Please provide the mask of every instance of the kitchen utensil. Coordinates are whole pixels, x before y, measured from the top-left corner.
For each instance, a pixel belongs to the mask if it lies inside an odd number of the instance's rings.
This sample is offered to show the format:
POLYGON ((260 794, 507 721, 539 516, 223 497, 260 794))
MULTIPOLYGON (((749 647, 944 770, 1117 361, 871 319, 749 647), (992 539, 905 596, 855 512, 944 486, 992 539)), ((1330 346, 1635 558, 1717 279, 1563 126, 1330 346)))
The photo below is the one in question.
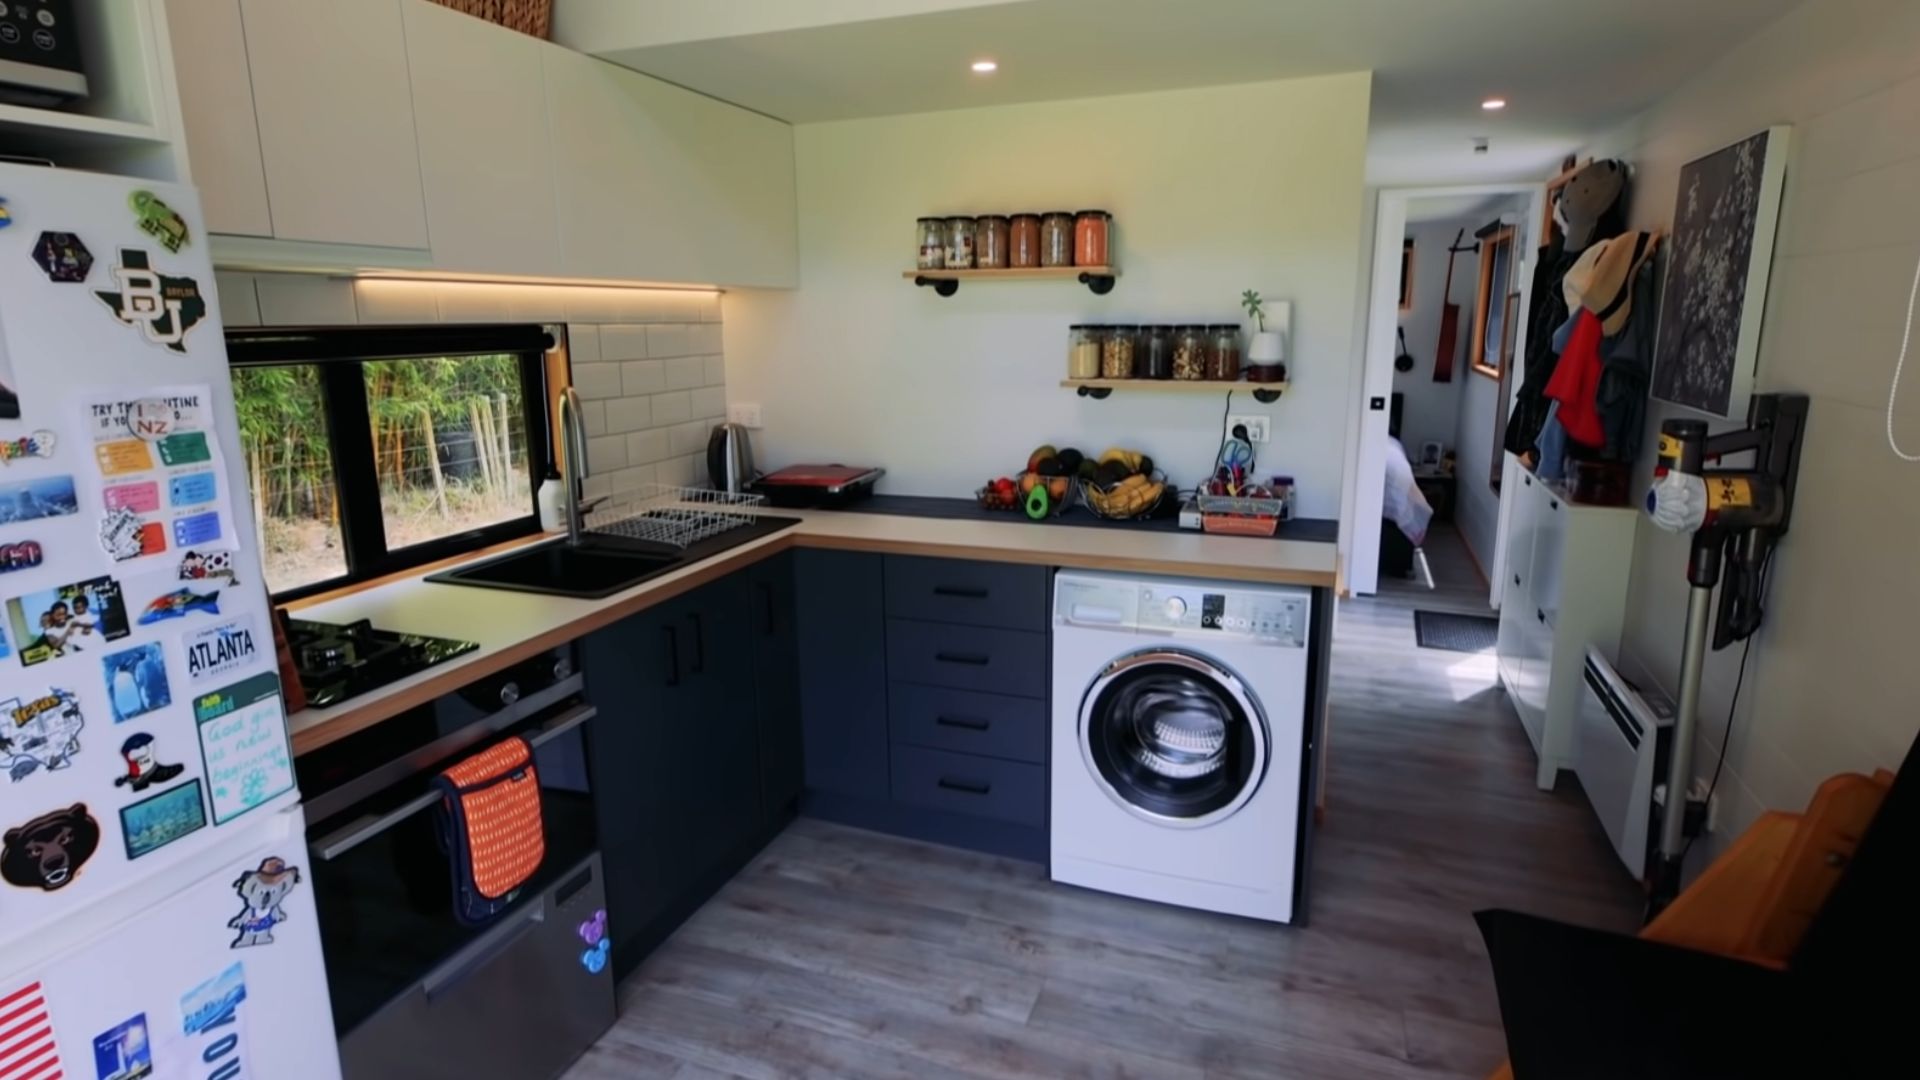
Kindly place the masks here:
POLYGON ((715 426, 710 435, 707 451, 707 460, 711 486, 716 490, 733 494, 746 493, 756 479, 749 430, 742 425, 731 423, 723 423, 715 426))

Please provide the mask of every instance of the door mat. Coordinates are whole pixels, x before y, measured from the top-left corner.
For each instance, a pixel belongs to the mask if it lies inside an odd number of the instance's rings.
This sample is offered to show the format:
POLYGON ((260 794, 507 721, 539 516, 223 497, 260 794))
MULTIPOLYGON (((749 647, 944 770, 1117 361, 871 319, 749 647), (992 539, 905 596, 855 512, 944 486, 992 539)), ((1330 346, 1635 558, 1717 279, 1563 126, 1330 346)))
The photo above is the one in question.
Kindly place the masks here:
POLYGON ((1460 652, 1475 653, 1490 651, 1496 647, 1499 623, 1496 617, 1421 610, 1415 610, 1415 619, 1418 647, 1460 652))

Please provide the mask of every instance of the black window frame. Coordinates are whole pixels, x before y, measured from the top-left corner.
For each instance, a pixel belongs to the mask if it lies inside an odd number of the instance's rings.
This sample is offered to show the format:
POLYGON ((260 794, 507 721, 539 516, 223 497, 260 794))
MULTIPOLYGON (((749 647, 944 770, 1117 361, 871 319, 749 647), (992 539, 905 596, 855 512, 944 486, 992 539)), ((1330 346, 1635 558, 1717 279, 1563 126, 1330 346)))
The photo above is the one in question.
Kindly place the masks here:
POLYGON ((556 346, 555 335, 542 325, 252 328, 231 329, 225 334, 230 368, 312 365, 320 372, 346 574, 271 594, 278 605, 405 571, 500 543, 540 533, 536 490, 552 464, 546 356, 556 346), (363 364, 370 362, 514 354, 520 362, 531 483, 526 516, 394 550, 387 546, 363 364))

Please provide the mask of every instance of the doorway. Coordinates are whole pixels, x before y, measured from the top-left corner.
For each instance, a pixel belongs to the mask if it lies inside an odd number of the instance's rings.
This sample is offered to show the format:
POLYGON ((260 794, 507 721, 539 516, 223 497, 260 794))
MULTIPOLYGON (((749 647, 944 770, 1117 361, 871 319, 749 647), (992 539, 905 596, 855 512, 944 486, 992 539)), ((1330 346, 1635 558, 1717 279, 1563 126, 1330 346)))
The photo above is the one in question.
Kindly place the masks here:
MULTIPOLYGON (((1414 555, 1437 515, 1443 528, 1457 528, 1461 544, 1488 581, 1499 580, 1501 555, 1498 434, 1518 384, 1514 369, 1517 342, 1524 340, 1527 299, 1545 193, 1538 183, 1383 190, 1378 202, 1364 360, 1353 405, 1350 487, 1343 495, 1347 587, 1355 595, 1375 595, 1385 580, 1423 571, 1414 555)), ((1485 589, 1486 607, 1497 606, 1497 592, 1485 589)))

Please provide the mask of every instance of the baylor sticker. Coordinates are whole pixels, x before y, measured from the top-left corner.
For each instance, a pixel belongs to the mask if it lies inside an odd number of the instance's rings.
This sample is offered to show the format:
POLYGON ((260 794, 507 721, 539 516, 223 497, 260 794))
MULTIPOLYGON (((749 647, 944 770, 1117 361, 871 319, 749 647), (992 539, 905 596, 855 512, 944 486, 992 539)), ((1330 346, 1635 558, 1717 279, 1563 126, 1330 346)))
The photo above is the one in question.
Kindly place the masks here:
POLYGON ((187 636, 185 642, 189 677, 195 682, 232 673, 252 663, 259 654, 260 642, 250 615, 231 620, 187 636))
POLYGON ((161 274, 151 266, 148 252, 138 249, 121 249, 121 264, 113 268, 112 276, 120 288, 112 290, 95 290, 95 294, 120 321, 140 330, 145 340, 178 353, 186 353, 185 338, 207 315, 207 305, 194 278, 161 274))

